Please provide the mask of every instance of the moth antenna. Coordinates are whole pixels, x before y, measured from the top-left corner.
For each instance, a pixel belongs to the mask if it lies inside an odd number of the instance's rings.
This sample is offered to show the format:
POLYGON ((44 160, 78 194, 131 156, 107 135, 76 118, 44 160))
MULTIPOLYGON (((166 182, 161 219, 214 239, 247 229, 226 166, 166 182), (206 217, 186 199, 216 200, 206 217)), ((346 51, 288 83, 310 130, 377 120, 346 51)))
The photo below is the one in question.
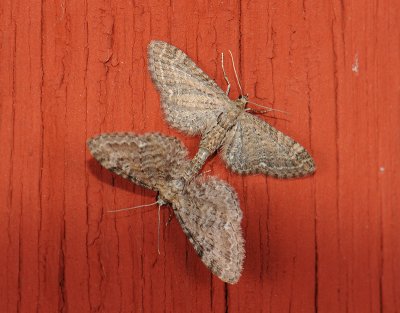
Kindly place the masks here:
POLYGON ((146 204, 132 207, 126 208, 115 210, 110 210, 106 212, 114 213, 124 211, 132 210, 137 208, 146 207, 152 206, 160 202, 157 201, 155 202, 150 204, 146 204))
POLYGON ((227 84, 227 89, 225 93, 226 93, 227 96, 229 94, 231 85, 225 71, 224 64, 224 54, 222 51, 221 56, 221 64, 224 77, 225 80, 227 84))
POLYGON ((240 91, 240 95, 243 96, 243 93, 239 78, 237 73, 234 61, 233 55, 231 51, 232 50, 228 50, 230 54, 231 58, 234 71, 235 75, 240 91))
POLYGON ((126 211, 138 208, 152 206, 156 204, 158 204, 158 227, 157 234, 158 232, 157 239, 157 249, 159 256, 160 254, 160 230, 161 216, 160 218, 161 213, 160 213, 162 204, 166 204, 161 200, 157 200, 156 202, 148 204, 136 206, 128 208, 121 209, 108 211, 109 212, 115 213, 117 212, 126 211))
POLYGON ((248 103, 261 107, 265 108, 269 111, 275 111, 283 113, 288 115, 290 114, 286 111, 281 110, 272 108, 265 106, 259 104, 251 101, 247 101, 248 103))

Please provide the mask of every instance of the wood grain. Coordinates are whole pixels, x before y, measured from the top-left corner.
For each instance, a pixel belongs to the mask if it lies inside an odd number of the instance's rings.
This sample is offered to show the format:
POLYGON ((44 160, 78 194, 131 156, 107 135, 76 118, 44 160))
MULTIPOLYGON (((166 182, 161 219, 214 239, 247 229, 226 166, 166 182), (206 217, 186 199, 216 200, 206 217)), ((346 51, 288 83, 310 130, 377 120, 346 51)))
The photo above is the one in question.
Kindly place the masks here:
MULTIPOLYGON (((397 170, 400 166, 400 58, 400 4, 395 0, 373 1, 191 1, 125 1, 40 1, 0 1, 0 258, 0 312, 340 312, 400 312, 400 177, 397 170), (286 181, 258 176, 241 177, 227 171, 219 157, 209 161, 204 169, 230 182, 238 192, 244 214, 243 223, 247 254, 243 276, 236 286, 227 286, 211 275, 196 255, 176 220, 161 230, 161 255, 157 254, 157 208, 147 208, 116 215, 105 211, 153 202, 154 194, 112 175, 93 161, 87 150, 86 139, 95 134, 114 131, 159 132, 177 136, 195 153, 199 139, 184 136, 169 128, 163 119, 158 96, 146 68, 146 46, 151 39, 165 40, 184 50, 221 86, 225 87, 220 64, 220 53, 231 49, 235 56, 243 87, 251 100, 291 112, 288 120, 265 117, 267 121, 297 140, 310 150, 317 164, 317 173, 313 177, 286 181)), ((166 222, 170 211, 163 209, 161 218, 166 222)), ((226 67, 233 82, 232 66, 226 67)), ((238 94, 233 85, 232 98, 238 94)))

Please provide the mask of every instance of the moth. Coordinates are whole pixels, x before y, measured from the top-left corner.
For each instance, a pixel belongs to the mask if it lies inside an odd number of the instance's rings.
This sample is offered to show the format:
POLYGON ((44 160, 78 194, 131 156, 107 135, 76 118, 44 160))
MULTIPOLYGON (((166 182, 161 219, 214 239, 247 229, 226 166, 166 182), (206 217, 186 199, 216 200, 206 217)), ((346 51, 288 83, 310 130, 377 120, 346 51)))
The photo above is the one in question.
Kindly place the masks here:
POLYGON ((230 185, 225 182, 214 177, 197 176, 188 183, 183 183, 182 172, 189 164, 188 151, 177 138, 165 136, 157 133, 151 133, 140 135, 129 133, 107 133, 88 139, 88 147, 94 158, 105 168, 135 183, 158 192, 157 203, 162 204, 170 204, 184 232, 204 264, 223 281, 232 284, 237 282, 241 274, 244 258, 244 241, 240 224, 242 217, 242 213, 236 193, 230 185))
POLYGON ((248 100, 247 96, 241 96, 236 100, 231 100, 208 75, 203 72, 183 51, 163 41, 151 41, 148 47, 148 68, 153 81, 160 93, 162 106, 167 122, 173 127, 187 134, 192 135, 201 134, 200 148, 185 173, 185 179, 190 180, 201 168, 209 156, 221 148, 221 156, 229 168, 236 173, 243 174, 261 173, 280 178, 291 178, 309 175, 315 171, 314 161, 308 152, 298 143, 262 120, 249 113, 247 108, 248 100))

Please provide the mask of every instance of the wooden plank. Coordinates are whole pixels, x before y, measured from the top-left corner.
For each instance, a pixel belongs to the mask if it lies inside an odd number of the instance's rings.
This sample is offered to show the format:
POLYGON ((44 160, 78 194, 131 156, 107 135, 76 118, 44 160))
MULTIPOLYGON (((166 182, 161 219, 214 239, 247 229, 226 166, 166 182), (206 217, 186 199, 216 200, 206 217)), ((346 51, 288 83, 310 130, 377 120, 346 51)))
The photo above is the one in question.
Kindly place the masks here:
MULTIPOLYGON (((363 312, 400 312, 400 237, 397 226, 400 222, 400 176, 396 173, 400 163, 399 55, 400 51, 399 3, 393 0, 365 2, 315 1, 162 1, 67 1, 61 0, 36 2, 3 0, 0 6, 0 250, 0 312, 363 312), (155 194, 110 174, 91 158, 86 147, 87 138, 98 133, 115 131, 160 132, 179 137, 194 155, 200 138, 186 136, 170 128, 164 121, 157 93, 147 71, 147 44, 152 38, 165 40, 184 50, 225 90, 226 86, 221 70, 220 53, 232 50, 243 88, 253 101, 290 112, 288 117, 277 113, 261 117, 303 144, 315 158, 318 172, 313 177, 291 180, 278 180, 261 176, 241 176, 230 173, 218 156, 210 160, 203 169, 228 181, 238 193, 244 214, 243 227, 246 240, 246 258, 242 277, 237 285, 227 286, 209 272, 200 261, 176 220, 165 228, 170 212, 162 208, 160 256, 157 252, 157 206, 116 214, 106 211, 154 202, 155 194)), ((231 63, 225 62, 232 85, 231 97, 239 95, 231 63)))

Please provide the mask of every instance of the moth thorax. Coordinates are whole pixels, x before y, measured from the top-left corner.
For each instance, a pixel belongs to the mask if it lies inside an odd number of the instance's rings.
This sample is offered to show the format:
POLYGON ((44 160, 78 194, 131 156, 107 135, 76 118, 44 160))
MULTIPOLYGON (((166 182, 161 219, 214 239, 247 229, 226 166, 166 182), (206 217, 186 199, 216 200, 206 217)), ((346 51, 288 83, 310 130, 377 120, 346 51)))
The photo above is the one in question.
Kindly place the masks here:
MULTIPOLYGON (((237 117, 243 112, 244 108, 243 109, 236 106, 237 107, 233 107, 225 113, 220 115, 218 119, 218 125, 223 128, 219 132, 222 137, 226 136, 225 135, 227 130, 229 130, 236 122, 237 117)), ((236 100, 236 104, 237 102, 239 100, 236 100)), ((219 140, 223 138, 218 139, 219 140)))
POLYGON ((177 192, 181 192, 184 188, 185 183, 183 178, 179 178, 179 179, 172 180, 171 182, 171 186, 172 190, 177 192))
POLYGON ((183 190, 185 186, 185 182, 183 177, 178 179, 174 179, 167 181, 165 185, 164 186, 160 186, 160 190, 159 194, 158 199, 167 203, 172 203, 178 194, 182 193, 183 190))

